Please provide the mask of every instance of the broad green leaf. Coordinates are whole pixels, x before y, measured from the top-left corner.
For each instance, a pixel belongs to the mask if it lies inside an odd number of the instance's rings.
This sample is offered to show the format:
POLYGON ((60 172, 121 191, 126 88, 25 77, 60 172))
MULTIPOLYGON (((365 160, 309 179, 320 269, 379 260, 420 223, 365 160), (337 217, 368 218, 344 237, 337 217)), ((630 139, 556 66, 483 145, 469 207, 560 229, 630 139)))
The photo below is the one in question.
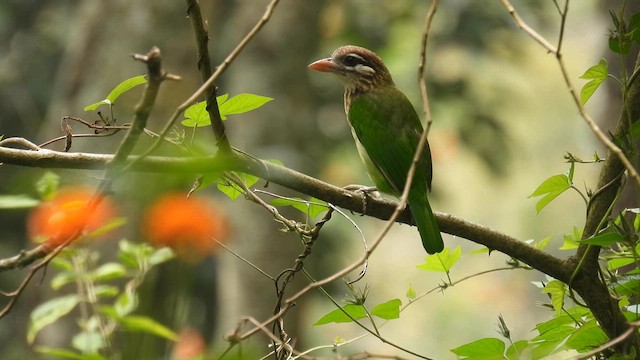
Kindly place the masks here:
POLYGON ((570 336, 566 343, 567 346, 578 351, 583 351, 590 350, 599 346, 608 341, 608 338, 602 329, 597 324, 595 320, 591 320, 582 326, 570 336))
POLYGON ((620 268, 634 263, 635 259, 631 257, 626 257, 624 258, 616 258, 612 259, 607 262, 607 269, 611 271, 615 270, 620 268))
POLYGON ((449 248, 445 248, 442 252, 427 256, 424 263, 416 266, 417 268, 425 271, 444 272, 448 273, 453 266, 459 259, 461 257, 462 251, 461 247, 457 246, 452 253, 449 248))
POLYGON ((308 202, 300 198, 276 198, 271 201, 270 204, 277 207, 280 206, 291 206, 296 209, 308 215, 312 218, 314 218, 320 214, 328 210, 328 206, 319 204, 327 204, 323 201, 315 198, 313 198, 308 202))
POLYGON ((253 94, 243 93, 232 97, 220 105, 220 113, 223 120, 225 120, 228 115, 231 115, 243 113, 256 109, 262 106, 274 98, 271 98, 253 94))
POLYGON ((573 228, 573 233, 571 234, 565 234, 564 237, 564 241, 563 245, 558 249, 560 250, 569 250, 574 249, 578 247, 581 240, 582 234, 583 233, 582 229, 579 229, 576 227, 573 228))
POLYGON ((51 356, 63 359, 84 360, 106 360, 106 358, 98 354, 80 354, 70 350, 64 349, 53 348, 43 347, 36 347, 35 351, 42 354, 51 356))
POLYGON ((490 359, 495 360, 500 359, 504 359, 505 344, 502 340, 495 338, 484 338, 479 340, 472 342, 450 350, 450 351, 464 359, 488 360, 490 359))
POLYGON ((334 322, 339 323, 352 322, 353 320, 347 315, 343 312, 347 312, 353 319, 357 320, 367 317, 366 312, 363 306, 354 304, 348 304, 340 309, 336 309, 325 315, 320 319, 313 324, 314 326, 326 324, 334 322))
POLYGON ((580 96, 581 102, 584 105, 590 98, 597 89, 608 76, 608 66, 606 61, 603 58, 599 63, 589 68, 580 78, 585 79, 591 80, 583 86, 580 96))
POLYGON ((32 198, 28 195, 0 195, 0 209, 17 209, 32 208, 37 206, 40 204, 40 200, 32 198))
POLYGON ((153 266, 161 264, 174 258, 175 257, 175 253, 169 248, 168 247, 164 247, 156 250, 147 258, 148 263, 153 266))
POLYGON ((88 332, 81 332, 76 335, 72 338, 72 346, 76 349, 80 351, 85 354, 94 354, 96 353, 105 346, 105 342, 99 332, 95 331, 88 332))
POLYGON ((623 237, 620 233, 614 232, 607 232, 605 233, 601 233, 596 235, 592 237, 581 241, 583 243, 592 245, 605 246, 609 246, 623 241, 623 237))
POLYGON ((640 44, 640 12, 635 12, 631 17, 629 23, 629 28, 631 35, 632 33, 632 38, 636 43, 640 44))
POLYGON ((234 200, 243 194, 243 189, 242 189, 238 186, 230 182, 228 182, 224 180, 217 182, 217 189, 227 196, 232 200, 234 200))
POLYGON ((533 246, 538 249, 543 250, 548 244, 552 238, 552 236, 548 236, 534 243, 533 246))
POLYGON ((507 359, 512 360, 518 360, 523 359, 522 353, 528 348, 532 345, 526 340, 519 340, 521 341, 517 341, 507 348, 506 355, 507 359))
POLYGON ((134 292, 126 291, 120 295, 114 304, 114 308, 116 312, 119 317, 123 317, 133 312, 137 308, 138 302, 137 294, 134 292))
MULTIPOLYGON (((573 307, 575 308, 566 309, 562 315, 558 315, 551 319, 545 322, 537 324, 536 328, 541 336, 545 335, 548 332, 566 325, 573 329, 573 327, 569 326, 575 324, 575 319, 580 319, 584 317, 591 312, 587 309, 582 307, 573 307)), ((547 338, 540 339, 536 338, 532 340, 535 341, 546 339, 547 338)))
POLYGON ((118 287, 109 285, 96 285, 93 290, 96 296, 96 297, 100 298, 105 297, 113 297, 117 295, 118 295, 119 291, 118 287))
POLYGON ((57 321, 58 319, 67 314, 79 303, 79 297, 75 294, 71 294, 65 296, 57 297, 49 300, 37 306, 31 313, 29 327, 27 335, 27 340, 29 344, 32 344, 36 336, 44 327, 57 321))
POLYGON ((122 278, 128 273, 126 269, 121 263, 110 262, 102 265, 90 273, 91 276, 94 281, 104 281, 122 278))
POLYGON ((528 198, 537 197, 543 195, 545 196, 536 203, 536 209, 537 213, 538 213, 555 198, 571 187, 571 183, 570 183, 567 175, 563 174, 552 176, 544 181, 528 198))
POLYGON ((68 271, 65 271, 57 273, 50 282, 50 285, 53 290, 58 290, 65 285, 74 282, 78 279, 78 275, 76 273, 68 271))
POLYGON ((144 332, 148 333, 167 339, 174 341, 177 341, 178 335, 170 329, 150 318, 145 316, 135 316, 131 315, 125 317, 121 319, 121 323, 126 330, 144 332))
POLYGON ((86 111, 91 111, 96 110, 100 106, 105 104, 112 105, 116 102, 117 98, 126 92, 137 86, 144 84, 148 82, 145 75, 141 75, 139 76, 133 77, 125 80, 116 86, 109 94, 105 99, 87 106, 83 109, 86 111))
POLYGON ((185 119, 180 123, 183 125, 189 127, 202 127, 210 125, 211 123, 210 117, 206 108, 207 104, 205 100, 194 104, 190 106, 186 109, 184 113, 185 119))
POLYGON ((48 201, 53 199, 58 189, 60 182, 60 177, 55 173, 50 171, 46 171, 40 179, 36 183, 36 189, 42 200, 48 201))
POLYGON ((617 32, 612 36, 610 37, 608 43, 610 50, 616 53, 623 55, 628 55, 630 51, 632 44, 629 38, 625 33, 619 36, 617 32))
MULTIPOLYGON (((565 339, 576 330, 573 326, 569 325, 560 325, 549 329, 546 332, 542 333, 531 340, 533 342, 540 342, 545 341, 543 342, 561 341, 565 339)), ((570 322, 573 323, 573 321, 570 322)))
POLYGON ((636 139, 640 138, 640 121, 636 121, 632 123, 630 129, 630 134, 633 140, 638 140, 636 139))
POLYGON ((396 319, 399 318, 400 312, 400 307, 402 304, 401 300, 397 299, 393 299, 384 303, 379 304, 374 307, 370 312, 371 314, 386 320, 396 319))
POLYGON ((553 307, 557 314, 560 314, 563 310, 564 301, 564 297, 566 292, 566 285, 558 280, 553 280, 543 288, 542 292, 550 294, 553 307))

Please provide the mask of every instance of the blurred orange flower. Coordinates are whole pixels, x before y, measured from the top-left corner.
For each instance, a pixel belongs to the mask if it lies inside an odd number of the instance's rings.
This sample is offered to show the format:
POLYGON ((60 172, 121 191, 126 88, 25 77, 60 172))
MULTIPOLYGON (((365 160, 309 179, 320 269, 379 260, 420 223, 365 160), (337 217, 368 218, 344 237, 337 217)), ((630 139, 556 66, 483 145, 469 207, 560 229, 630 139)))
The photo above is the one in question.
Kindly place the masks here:
POLYGON ((41 204, 30 214, 27 225, 30 236, 35 242, 45 242, 51 246, 56 247, 74 237, 76 238, 88 232, 98 229, 107 223, 116 213, 114 205, 108 198, 103 196, 100 201, 91 205, 90 200, 95 196, 94 190, 83 187, 76 187, 59 190, 54 199, 41 204))
POLYGON ((228 234, 227 222, 223 212, 202 199, 191 197, 187 198, 184 193, 169 193, 159 198, 146 210, 142 225, 142 232, 153 245, 160 246, 170 246, 180 257, 192 260, 198 260, 216 251, 218 246, 212 237, 220 241, 224 241, 228 234))

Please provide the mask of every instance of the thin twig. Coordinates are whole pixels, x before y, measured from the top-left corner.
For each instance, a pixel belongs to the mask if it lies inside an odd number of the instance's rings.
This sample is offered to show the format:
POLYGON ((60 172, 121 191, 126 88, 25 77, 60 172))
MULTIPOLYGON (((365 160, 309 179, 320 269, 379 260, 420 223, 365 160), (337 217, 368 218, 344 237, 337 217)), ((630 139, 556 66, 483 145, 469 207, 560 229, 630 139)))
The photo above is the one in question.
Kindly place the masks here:
MULTIPOLYGON (((554 54, 558 62, 562 75, 580 115, 601 143, 605 145, 621 162, 634 180, 637 187, 640 187, 640 176, 634 167, 621 149, 611 141, 595 122, 586 110, 581 102, 580 97, 572 82, 560 50, 563 38, 563 30, 561 30, 561 36, 559 36, 559 43, 557 47, 551 44, 541 35, 526 24, 518 14, 515 9, 508 0, 501 0, 503 4, 513 18, 517 26, 522 29, 546 49, 550 52, 554 54)), ((564 8, 561 14, 561 24, 563 29, 566 21, 569 1, 567 0, 564 8)))
POLYGON ((272 0, 267 7, 263 15, 249 32, 231 52, 224 60, 221 64, 217 66, 216 71, 186 100, 180 105, 176 109, 161 131, 157 140, 136 159, 130 162, 126 169, 128 169, 138 162, 152 153, 161 144, 164 137, 168 134, 176 120, 185 110, 202 96, 208 88, 214 85, 217 79, 237 57, 247 45, 270 19, 279 0, 272 0))
POLYGON ((433 0, 425 18, 425 23, 422 35, 420 58, 418 68, 418 81, 422 100, 423 110, 425 117, 425 132, 429 133, 433 121, 430 108, 426 80, 426 63, 427 59, 426 55, 429 36, 432 23, 439 4, 439 0, 433 0))

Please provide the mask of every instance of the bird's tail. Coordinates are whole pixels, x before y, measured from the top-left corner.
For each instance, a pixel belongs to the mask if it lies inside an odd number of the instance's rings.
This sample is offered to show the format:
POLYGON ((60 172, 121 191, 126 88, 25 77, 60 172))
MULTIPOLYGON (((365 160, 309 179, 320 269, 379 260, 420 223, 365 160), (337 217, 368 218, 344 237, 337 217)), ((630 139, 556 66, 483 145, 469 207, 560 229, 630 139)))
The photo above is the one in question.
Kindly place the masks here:
POLYGON ((445 248, 438 224, 430 206, 428 200, 424 194, 419 194, 419 197, 412 197, 411 192, 408 201, 412 214, 420 235, 424 249, 430 254, 441 252, 445 248))

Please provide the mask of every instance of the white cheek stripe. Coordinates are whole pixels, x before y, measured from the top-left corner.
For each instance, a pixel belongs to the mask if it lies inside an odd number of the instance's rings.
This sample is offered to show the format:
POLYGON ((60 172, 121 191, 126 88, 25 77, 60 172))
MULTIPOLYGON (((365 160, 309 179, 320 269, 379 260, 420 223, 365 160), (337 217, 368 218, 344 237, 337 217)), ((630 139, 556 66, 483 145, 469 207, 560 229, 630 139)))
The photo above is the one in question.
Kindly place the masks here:
POLYGON ((368 66, 360 64, 355 65, 355 69, 358 73, 370 75, 375 74, 375 70, 372 68, 368 66))

